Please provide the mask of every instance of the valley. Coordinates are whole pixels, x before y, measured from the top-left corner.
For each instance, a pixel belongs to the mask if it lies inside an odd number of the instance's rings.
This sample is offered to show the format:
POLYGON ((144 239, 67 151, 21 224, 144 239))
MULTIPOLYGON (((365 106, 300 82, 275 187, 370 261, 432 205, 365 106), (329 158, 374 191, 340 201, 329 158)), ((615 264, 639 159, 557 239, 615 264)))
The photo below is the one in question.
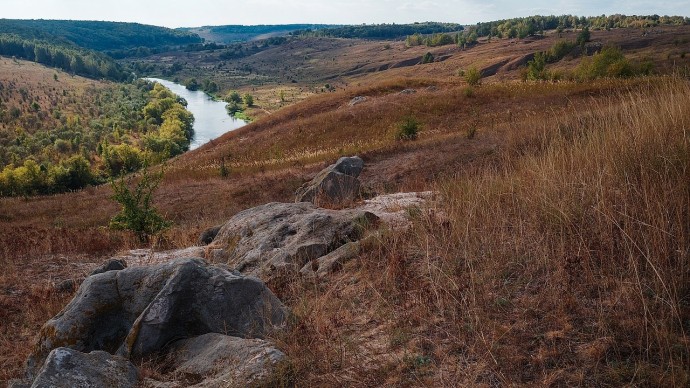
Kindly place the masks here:
MULTIPOLYGON (((61 292, 54 286, 83 277, 105 260, 139 248, 160 251, 197 246, 199 234, 251 208, 273 202, 294 203, 296 190, 340 157, 358 155, 364 162, 359 193, 353 203, 325 205, 344 212, 382 194, 434 192, 427 204, 403 210, 410 224, 403 229, 381 226, 352 259, 322 282, 296 275, 266 278, 267 287, 294 313, 295 324, 269 338, 290 360, 267 385, 280 386, 384 386, 609 385, 686 386, 690 380, 689 272, 690 144, 686 131, 690 123, 690 24, 597 28, 580 44, 583 28, 548 29, 521 37, 479 36, 476 44, 410 45, 404 37, 393 39, 329 36, 328 28, 305 34, 258 31, 221 38, 204 29, 205 45, 190 34, 201 29, 164 33, 173 40, 131 56, 138 44, 88 49, 111 50, 118 67, 141 77, 157 77, 183 84, 192 79, 217 90, 206 92, 222 101, 235 91, 253 96, 253 104, 240 103, 251 122, 187 151, 190 136, 171 138, 177 151, 150 145, 163 132, 165 113, 150 114, 163 100, 178 101, 176 117, 189 117, 180 101, 166 91, 141 83, 89 79, 6 55, 0 58, 0 158, 4 165, 60 165, 66 156, 80 155, 95 173, 109 169, 97 146, 127 144, 158 155, 154 163, 131 169, 132 177, 141 180, 143 168, 164 173, 152 201, 171 226, 144 243, 132 233, 107 227, 119 208, 107 179, 61 192, 28 192, 0 198, 0 382, 19 377, 41 326, 71 301, 75 291, 61 292)), ((154 379, 169 376, 157 361, 140 359, 136 365, 141 375, 154 379)))

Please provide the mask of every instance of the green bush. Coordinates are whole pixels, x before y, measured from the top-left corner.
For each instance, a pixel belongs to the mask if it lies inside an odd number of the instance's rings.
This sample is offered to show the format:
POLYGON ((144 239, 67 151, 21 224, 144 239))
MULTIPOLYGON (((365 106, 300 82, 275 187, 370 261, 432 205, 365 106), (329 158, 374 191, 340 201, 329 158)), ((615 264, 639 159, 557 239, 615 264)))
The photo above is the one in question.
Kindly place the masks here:
POLYGON ((630 62, 624 55, 620 49, 612 46, 606 46, 601 51, 590 58, 584 58, 576 70, 576 74, 580 80, 592 80, 598 78, 608 77, 615 78, 625 78, 640 75, 650 75, 654 67, 651 62, 646 62, 639 64, 630 62))
POLYGON ((158 233, 172 224, 161 216, 153 205, 153 194, 162 179, 163 172, 152 175, 144 168, 140 181, 136 184, 132 184, 132 175, 127 180, 123 177, 117 180, 111 179, 111 186, 113 190, 113 194, 112 198, 122 206, 121 211, 111 219, 110 224, 111 228, 119 230, 129 230, 135 233, 141 242, 148 242, 150 237, 158 233))
POLYGON ((470 67, 465 73, 465 79, 467 83, 471 86, 475 86, 479 84, 481 80, 482 76, 481 72, 475 67, 470 67))
POLYGON ((428 52, 423 56, 422 61, 423 64, 430 63, 434 61, 434 57, 432 53, 430 52, 428 52))
POLYGON ((413 117, 406 117, 399 125, 397 136, 398 140, 413 140, 418 137, 418 133, 420 129, 420 125, 418 121, 413 117))

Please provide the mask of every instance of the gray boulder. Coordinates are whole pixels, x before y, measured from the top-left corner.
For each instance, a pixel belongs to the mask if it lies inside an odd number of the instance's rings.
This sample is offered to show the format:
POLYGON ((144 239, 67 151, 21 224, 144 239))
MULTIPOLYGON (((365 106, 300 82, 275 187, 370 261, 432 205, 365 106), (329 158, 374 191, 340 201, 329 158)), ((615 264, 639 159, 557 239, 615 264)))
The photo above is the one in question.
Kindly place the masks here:
POLYGON ((129 358, 137 359, 159 351, 167 344, 177 339, 191 337, 213 332, 245 337, 261 337, 274 328, 285 324, 287 317, 286 308, 260 280, 231 273, 226 269, 209 265, 201 259, 178 259, 166 264, 146 267, 133 267, 118 271, 111 271, 88 277, 82 284, 72 301, 56 316, 48 321, 41 330, 38 342, 27 364, 28 375, 32 376, 42 365, 48 354, 55 348, 67 347, 84 352, 102 350, 129 358))
POLYGON ((312 261, 304 265, 300 271, 300 275, 310 278, 323 278, 333 272, 340 270, 346 262, 356 257, 360 252, 360 241, 345 244, 328 254, 312 261))
POLYGON ((222 226, 223 225, 219 225, 207 229, 203 231, 200 235, 198 239, 198 244, 199 246, 203 246, 207 245, 211 243, 218 233, 222 226))
POLYGON ((125 260, 121 259, 111 258, 103 264, 92 271, 89 275, 94 275, 114 270, 122 270, 127 268, 127 264, 125 260))
POLYGON ((228 265, 243 273, 268 279, 277 273, 297 273, 306 263, 329 253, 348 242, 358 240, 368 226, 377 222, 378 217, 368 211, 344 210, 332 210, 319 208, 310 203, 270 203, 240 212, 231 218, 221 229, 213 242, 209 247, 223 253, 228 265))
POLYGON ((342 157, 334 164, 321 171, 309 182, 300 187, 296 193, 296 202, 311 202, 321 206, 330 204, 341 205, 341 204, 354 201, 358 197, 360 188, 360 182, 357 178, 363 169, 364 163, 361 158, 355 156, 353 157, 342 157))
POLYGON ((114 356, 106 352, 96 351, 87 354, 68 348, 60 347, 51 351, 32 384, 32 388, 46 387, 57 388, 82 388, 111 387, 124 388, 137 386, 138 374, 134 365, 126 359, 118 356, 114 356))
POLYGON ((171 369, 176 376, 183 375, 187 380, 196 382, 192 387, 236 387, 259 386, 274 374, 276 365, 281 361, 285 359, 285 355, 266 341, 258 339, 246 339, 214 333, 210 333, 198 337, 177 341, 170 346, 166 361, 167 368, 171 369))

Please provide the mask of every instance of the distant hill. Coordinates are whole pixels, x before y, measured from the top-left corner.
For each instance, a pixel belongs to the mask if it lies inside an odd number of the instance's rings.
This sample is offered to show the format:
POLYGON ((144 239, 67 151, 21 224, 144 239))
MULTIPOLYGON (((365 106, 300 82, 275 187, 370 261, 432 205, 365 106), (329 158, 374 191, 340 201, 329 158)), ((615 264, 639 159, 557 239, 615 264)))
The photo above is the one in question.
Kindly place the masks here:
POLYGON ((238 25, 208 26, 189 28, 181 28, 176 30, 183 32, 195 34, 206 40, 206 42, 224 43, 222 44, 250 41, 285 35, 298 30, 319 30, 327 28, 339 27, 339 26, 319 24, 290 24, 286 25, 262 25, 248 26, 238 25))
POLYGON ((70 44, 84 48, 104 52, 115 57, 130 56, 138 50, 145 54, 169 46, 176 46, 202 42, 198 35, 191 32, 135 23, 92 21, 46 20, 28 20, 0 19, 0 34, 12 34, 25 39, 33 39, 55 43, 70 44))

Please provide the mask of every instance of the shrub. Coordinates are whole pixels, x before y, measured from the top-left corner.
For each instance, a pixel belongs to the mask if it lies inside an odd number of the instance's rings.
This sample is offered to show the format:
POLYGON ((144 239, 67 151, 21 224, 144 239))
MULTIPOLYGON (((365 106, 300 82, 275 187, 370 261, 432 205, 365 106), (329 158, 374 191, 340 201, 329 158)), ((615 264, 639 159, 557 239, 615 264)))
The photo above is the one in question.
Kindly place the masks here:
POLYGON ((432 53, 430 52, 428 52, 423 56, 422 61, 423 64, 430 63, 434 61, 434 57, 432 53))
POLYGON ((131 175, 127 180, 123 177, 117 180, 111 179, 111 186, 113 190, 113 194, 112 198, 119 203, 122 207, 121 211, 111 219, 110 224, 111 228, 119 230, 129 230, 135 233, 141 242, 148 242, 150 237, 170 226, 170 222, 166 220, 161 216, 153 205, 153 194, 162 179, 163 171, 152 176, 145 168, 140 181, 130 188, 132 179, 131 175))
POLYGON ((420 127, 419 122, 413 117, 406 117, 399 125, 399 130, 397 136, 398 140, 413 140, 417 138, 420 127))
POLYGON ((466 71, 465 74, 465 79, 467 83, 471 86, 475 86, 479 84, 481 80, 482 76, 481 72, 475 67, 472 67, 466 71))

